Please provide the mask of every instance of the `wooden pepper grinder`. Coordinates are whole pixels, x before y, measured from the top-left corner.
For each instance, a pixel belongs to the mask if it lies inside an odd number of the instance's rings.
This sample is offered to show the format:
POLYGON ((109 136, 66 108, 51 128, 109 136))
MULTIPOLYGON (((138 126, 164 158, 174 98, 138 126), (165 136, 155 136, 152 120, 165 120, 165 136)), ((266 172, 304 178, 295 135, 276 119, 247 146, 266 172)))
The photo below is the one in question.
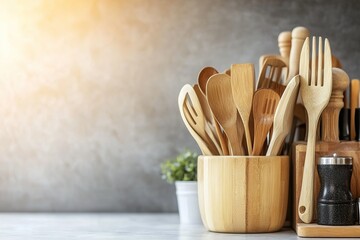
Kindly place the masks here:
POLYGON ((299 74, 299 68, 300 56, 303 44, 305 40, 310 34, 309 30, 304 27, 297 27, 292 30, 292 32, 291 47, 289 59, 289 68, 288 79, 286 80, 290 81, 295 75, 299 74))
POLYGON ((343 98, 344 98, 343 92, 345 91, 348 86, 350 81, 348 76, 346 72, 341 69, 337 68, 332 68, 332 76, 333 80, 332 91, 329 103, 322 113, 322 141, 329 142, 339 142, 339 114, 341 109, 343 108, 344 104, 343 98))
POLYGON ((283 31, 285 32, 281 32, 278 37, 278 45, 280 53, 281 57, 282 56, 288 63, 290 54, 291 46, 291 32, 289 31, 283 31))

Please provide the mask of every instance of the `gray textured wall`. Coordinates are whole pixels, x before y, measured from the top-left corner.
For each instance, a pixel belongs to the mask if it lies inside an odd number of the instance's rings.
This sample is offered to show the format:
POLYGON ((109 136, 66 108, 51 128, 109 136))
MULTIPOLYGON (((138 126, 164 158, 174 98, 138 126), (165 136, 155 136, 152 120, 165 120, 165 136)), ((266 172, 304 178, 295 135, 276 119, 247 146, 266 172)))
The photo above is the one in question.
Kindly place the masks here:
POLYGON ((197 149, 181 121, 177 106, 177 94, 184 83, 194 83, 200 69, 208 64, 224 71, 232 63, 252 62, 257 64, 259 56, 266 53, 277 53, 277 37, 280 32, 301 25, 308 27, 312 34, 329 37, 334 54, 340 58, 346 70, 352 78, 360 77, 359 63, 360 55, 360 1, 278 1, 274 0, 248 1, 136 0, 132 1, 102 0, 84 0, 26 1, 0 0, 0 211, 176 211, 176 201, 174 187, 160 180, 159 163, 186 148, 197 149))

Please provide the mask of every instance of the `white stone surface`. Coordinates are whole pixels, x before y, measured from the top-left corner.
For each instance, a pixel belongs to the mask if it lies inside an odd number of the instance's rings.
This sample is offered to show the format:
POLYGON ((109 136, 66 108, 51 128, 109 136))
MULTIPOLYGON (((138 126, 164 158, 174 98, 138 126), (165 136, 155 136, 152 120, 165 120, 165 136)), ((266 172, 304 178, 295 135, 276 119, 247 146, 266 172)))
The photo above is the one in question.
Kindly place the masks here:
POLYGON ((192 240, 201 239, 201 240, 232 239, 296 239, 297 237, 294 231, 290 229, 285 229, 277 233, 261 234, 225 234, 208 232, 202 225, 179 225, 179 218, 177 214, 42 214, 4 213, 0 215, 0 238, 10 240, 36 240, 46 239, 49 240, 57 240, 84 239, 88 240, 97 239, 107 240, 112 239, 141 240, 145 239, 150 240, 170 240, 174 239, 185 240, 192 240))

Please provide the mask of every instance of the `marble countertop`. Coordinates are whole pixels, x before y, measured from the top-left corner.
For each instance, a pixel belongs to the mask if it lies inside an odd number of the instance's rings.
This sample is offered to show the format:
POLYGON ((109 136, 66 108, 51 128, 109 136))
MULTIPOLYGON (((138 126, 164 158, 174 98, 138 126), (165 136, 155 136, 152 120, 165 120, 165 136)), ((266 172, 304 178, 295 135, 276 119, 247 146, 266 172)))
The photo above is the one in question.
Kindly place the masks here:
POLYGON ((168 240, 174 239, 183 240, 192 240, 199 239, 203 240, 230 239, 297 239, 295 232, 291 229, 284 229, 278 233, 260 234, 224 234, 208 232, 202 225, 179 225, 179 218, 177 214, 121 214, 117 213, 111 214, 106 213, 92 214, 78 214, 74 213, 70 214, 64 214, 8 213, 0 213, 0 238, 9 240, 18 239, 25 240, 40 239, 55 240, 84 239, 88 240, 97 239, 108 240, 112 239, 141 240, 145 239, 168 240))

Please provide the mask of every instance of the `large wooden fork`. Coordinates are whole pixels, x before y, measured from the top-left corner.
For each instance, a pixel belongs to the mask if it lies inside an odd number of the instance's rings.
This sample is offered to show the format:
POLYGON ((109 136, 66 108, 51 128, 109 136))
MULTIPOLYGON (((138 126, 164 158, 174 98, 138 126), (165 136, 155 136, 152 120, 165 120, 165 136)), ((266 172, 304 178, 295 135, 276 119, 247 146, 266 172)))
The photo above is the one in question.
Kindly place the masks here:
POLYGON ((319 36, 318 58, 316 62, 316 38, 313 36, 312 44, 311 76, 309 69, 310 64, 309 49, 309 38, 306 39, 301 50, 299 72, 301 81, 300 88, 301 96, 308 115, 308 136, 306 153, 299 204, 298 209, 299 216, 302 221, 306 223, 311 223, 313 216, 313 203, 314 199, 313 192, 314 187, 315 155, 316 133, 319 118, 322 112, 327 105, 329 101, 332 89, 332 70, 331 53, 329 41, 325 38, 324 55, 322 48, 322 38, 319 36))

